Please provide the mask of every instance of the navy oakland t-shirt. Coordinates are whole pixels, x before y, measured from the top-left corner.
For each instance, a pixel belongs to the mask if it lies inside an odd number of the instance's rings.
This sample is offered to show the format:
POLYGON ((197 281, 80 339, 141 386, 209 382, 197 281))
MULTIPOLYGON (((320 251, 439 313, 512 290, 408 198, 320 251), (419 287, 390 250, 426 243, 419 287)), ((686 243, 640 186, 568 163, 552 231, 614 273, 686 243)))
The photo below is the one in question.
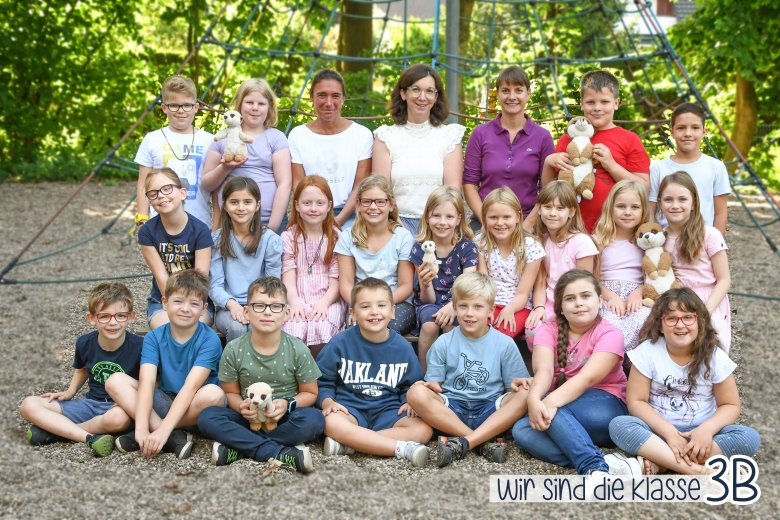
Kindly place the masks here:
POLYGON ((124 343, 115 351, 106 351, 98 344, 98 331, 93 331, 77 338, 73 366, 76 369, 86 368, 88 373, 89 389, 85 397, 89 399, 104 401, 112 401, 104 385, 109 376, 115 373, 124 373, 136 379, 139 377, 140 360, 143 343, 143 337, 126 332, 124 343))

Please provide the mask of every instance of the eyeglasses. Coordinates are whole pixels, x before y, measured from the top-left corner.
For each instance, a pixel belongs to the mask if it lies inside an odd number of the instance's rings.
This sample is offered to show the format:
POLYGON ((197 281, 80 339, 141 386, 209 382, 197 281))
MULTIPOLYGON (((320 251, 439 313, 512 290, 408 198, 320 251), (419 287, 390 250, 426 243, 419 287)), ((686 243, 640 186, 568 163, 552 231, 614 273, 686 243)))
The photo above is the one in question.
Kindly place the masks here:
POLYGON ((130 313, 126 312, 121 312, 112 314, 108 313, 99 313, 95 315, 96 320, 101 324, 105 324, 110 322, 113 317, 117 323, 122 323, 127 321, 130 317, 130 313))
POLYGON ((163 105, 173 112, 177 112, 181 110, 188 112, 192 111, 196 104, 191 103, 177 104, 171 104, 163 103, 163 105))
POLYGON ((174 190, 177 186, 173 184, 167 184, 156 190, 150 190, 145 193, 148 200, 155 200, 160 194, 165 195, 170 195, 174 190))
POLYGON ((675 327, 680 320, 684 325, 689 327, 694 325, 697 321, 697 314, 685 314, 680 316, 666 315, 662 316, 663 323, 668 327, 675 327))
POLYGON ((250 303, 249 306, 254 312, 258 313, 262 313, 269 309, 273 313, 281 313, 285 308, 287 304, 281 303, 272 303, 268 304, 262 303, 250 303))
POLYGON ((384 208, 388 204, 389 200, 388 198, 374 199, 360 198, 359 202, 362 207, 367 208, 374 204, 375 204, 377 208, 384 208))
POLYGON ((418 86, 415 85, 405 88, 407 92, 412 94, 413 96, 418 97, 424 92, 427 96, 431 97, 435 97, 438 92, 435 88, 431 88, 423 89, 418 86))

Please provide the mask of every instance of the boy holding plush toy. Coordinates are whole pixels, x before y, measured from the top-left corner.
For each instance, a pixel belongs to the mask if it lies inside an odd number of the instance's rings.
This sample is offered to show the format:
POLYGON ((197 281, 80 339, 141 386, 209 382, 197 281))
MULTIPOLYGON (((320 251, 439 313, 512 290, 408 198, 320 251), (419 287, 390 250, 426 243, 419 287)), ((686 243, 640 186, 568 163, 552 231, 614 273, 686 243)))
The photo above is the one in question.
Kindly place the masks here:
POLYGON ((198 421, 199 429, 204 436, 214 439, 211 461, 216 465, 225 465, 244 457, 263 462, 275 458, 300 473, 310 473, 313 468, 312 459, 308 448, 301 445, 318 437, 324 430, 324 420, 321 413, 312 407, 317 397, 320 372, 308 348, 299 340, 282 331, 282 326, 289 315, 286 287, 277 277, 262 277, 249 284, 244 312, 250 324, 250 331, 227 344, 220 361, 219 378, 227 397, 227 407, 214 407, 204 410, 198 421))
MULTIPOLYGON (((613 117, 619 106, 619 82, 615 76, 605 70, 597 70, 586 73, 581 80, 581 109, 585 117, 592 125, 595 131, 591 138, 592 150, 592 158, 595 170, 595 186, 591 189, 592 197, 582 196, 580 203, 581 213, 586 230, 592 233, 611 188, 618 180, 629 179, 638 181, 649 190, 649 179, 650 159, 639 138, 635 133, 615 125, 613 117)), ((573 172, 576 166, 566 151, 573 138, 566 134, 561 136, 555 148, 556 152, 547 156, 544 165, 543 178, 554 178, 554 171, 565 172, 573 172)))

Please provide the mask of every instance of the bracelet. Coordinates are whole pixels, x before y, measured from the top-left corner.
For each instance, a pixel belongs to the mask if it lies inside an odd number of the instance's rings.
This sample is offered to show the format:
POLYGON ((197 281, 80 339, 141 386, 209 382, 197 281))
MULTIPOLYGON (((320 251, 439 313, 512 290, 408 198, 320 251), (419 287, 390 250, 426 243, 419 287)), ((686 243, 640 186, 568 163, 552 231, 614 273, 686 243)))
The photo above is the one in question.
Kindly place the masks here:
POLYGON ((136 226, 140 226, 141 225, 145 222, 149 220, 149 216, 147 215, 140 214, 136 214, 134 218, 134 219, 136 226))
POLYGON ((545 307, 544 305, 541 305, 533 307, 532 311, 538 309, 536 308, 540 308, 544 309, 545 307))

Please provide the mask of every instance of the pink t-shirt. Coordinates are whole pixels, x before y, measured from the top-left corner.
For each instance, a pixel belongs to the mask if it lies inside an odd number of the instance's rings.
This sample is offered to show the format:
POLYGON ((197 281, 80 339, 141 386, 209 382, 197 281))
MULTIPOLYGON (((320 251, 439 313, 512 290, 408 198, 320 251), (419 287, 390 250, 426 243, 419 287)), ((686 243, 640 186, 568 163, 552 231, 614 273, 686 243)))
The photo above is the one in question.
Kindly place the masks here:
MULTIPOLYGON (((625 402, 627 379, 621 363, 624 356, 624 338, 620 330, 606 320, 601 319, 575 342, 569 341, 567 360, 564 372, 566 379, 574 377, 586 363, 594 352, 608 352, 617 355, 620 359, 603 379, 592 387, 606 391, 625 402)), ((558 335, 557 324, 554 320, 544 322, 536 334, 532 348, 549 348, 554 352, 555 366, 552 385, 549 391, 553 391, 560 369, 557 363, 557 345, 558 335)))
POLYGON ((715 227, 705 226, 705 233, 704 242, 698 258, 689 264, 682 261, 677 250, 677 244, 678 236, 668 235, 663 249, 671 254, 674 272, 676 277, 684 287, 694 288, 708 287, 714 285, 716 281, 711 259, 716 253, 728 249, 722 234, 715 227))
POLYGON ((600 258, 600 279, 607 281, 621 281, 639 283, 643 283, 642 264, 643 251, 635 244, 627 240, 617 240, 610 243, 602 252, 600 258))
POLYGON ((547 236, 544 241, 544 246, 546 254, 544 261, 547 274, 547 304, 548 314, 552 312, 555 286, 560 276, 569 271, 576 268, 576 261, 581 258, 598 255, 598 250, 590 236, 583 233, 576 233, 565 240, 557 244, 547 236))

